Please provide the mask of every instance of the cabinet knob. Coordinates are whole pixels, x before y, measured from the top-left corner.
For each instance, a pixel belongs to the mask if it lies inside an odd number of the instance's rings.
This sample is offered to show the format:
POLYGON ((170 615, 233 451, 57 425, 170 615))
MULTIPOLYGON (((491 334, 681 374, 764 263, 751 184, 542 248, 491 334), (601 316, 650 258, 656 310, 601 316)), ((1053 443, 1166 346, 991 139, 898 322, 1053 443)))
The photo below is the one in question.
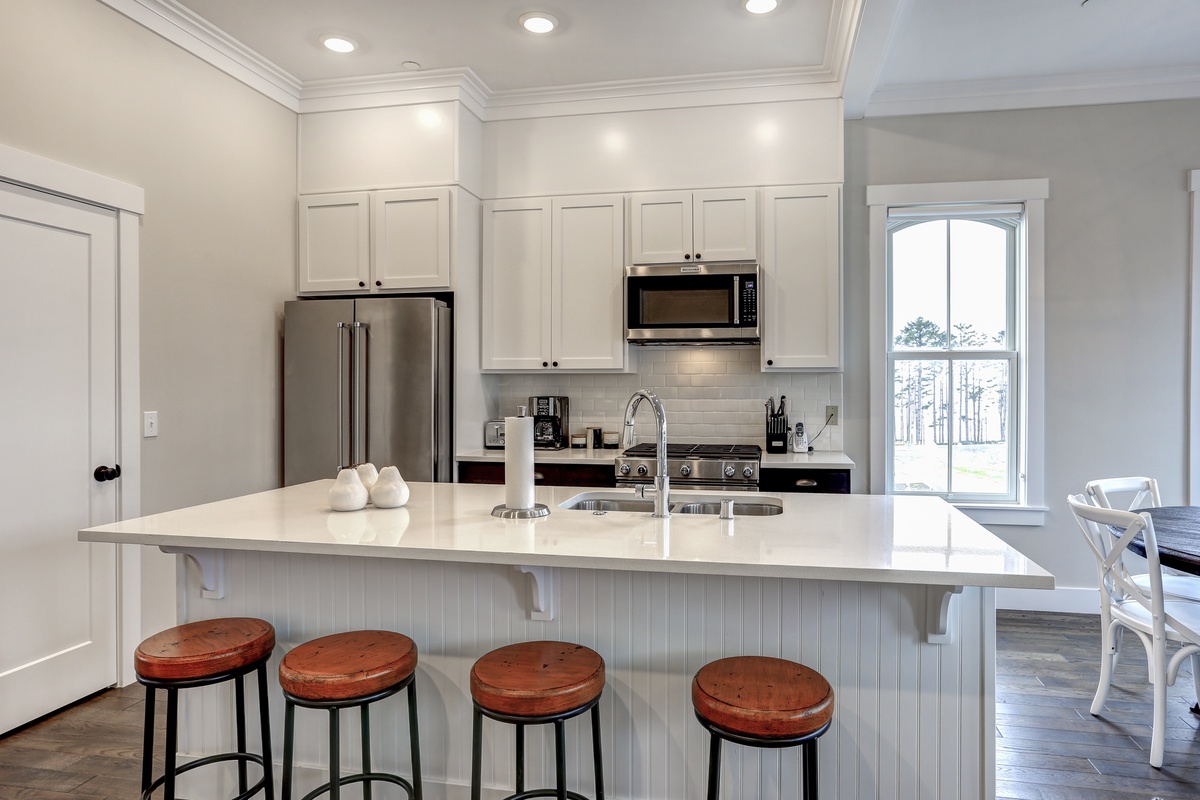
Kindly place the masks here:
POLYGON ((698 251, 695 255, 695 259, 699 261, 702 257, 700 253, 698 251))
POLYGON ((359 287, 365 287, 365 282, 361 281, 359 281, 358 284, 359 287))
POLYGON ((377 287, 381 287, 383 285, 382 284, 381 280, 377 280, 376 279, 375 284, 377 287))
POLYGON ((773 360, 772 359, 768 359, 767 361, 767 365, 770 366, 774 365, 773 364, 773 360))
POLYGON ((548 362, 544 361, 543 360, 542 365, 543 367, 547 367, 549 366, 548 362))
POLYGON ((557 361, 555 361, 551 363, 553 367, 557 367, 559 366, 557 361))
POLYGON ((690 253, 685 253, 684 255, 684 259, 686 260, 690 260, 692 258, 691 257, 690 253))
POLYGON ((97 467, 94 471, 94 479, 98 482, 112 481, 121 476, 121 469, 118 463, 114 467, 110 467, 103 465, 97 467))

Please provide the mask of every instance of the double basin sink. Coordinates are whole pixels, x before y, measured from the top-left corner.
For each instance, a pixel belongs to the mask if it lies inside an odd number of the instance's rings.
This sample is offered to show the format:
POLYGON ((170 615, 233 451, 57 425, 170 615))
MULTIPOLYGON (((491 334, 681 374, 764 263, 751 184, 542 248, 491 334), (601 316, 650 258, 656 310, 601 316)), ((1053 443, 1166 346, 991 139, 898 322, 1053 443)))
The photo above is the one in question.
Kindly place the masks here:
MULTIPOLYGON (((778 498, 750 493, 736 493, 728 495, 691 495, 671 496, 669 507, 671 514, 701 514, 720 515, 723 500, 733 500, 732 516, 771 516, 783 513, 782 503, 778 498)), ((563 509, 599 512, 654 512, 655 503, 653 498, 640 498, 629 492, 598 492, 581 492, 558 506, 563 509)))

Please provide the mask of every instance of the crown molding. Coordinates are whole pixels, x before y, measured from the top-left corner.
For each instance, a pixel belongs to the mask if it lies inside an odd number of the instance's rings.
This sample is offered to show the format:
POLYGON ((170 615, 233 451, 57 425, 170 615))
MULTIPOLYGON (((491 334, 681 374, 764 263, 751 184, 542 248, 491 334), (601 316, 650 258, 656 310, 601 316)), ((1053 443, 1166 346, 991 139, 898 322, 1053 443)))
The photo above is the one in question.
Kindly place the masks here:
POLYGON ((492 93, 485 83, 469 68, 400 73, 304 82, 299 95, 299 113, 308 113, 459 100, 476 116, 483 119, 492 93))
POLYGON ((1045 78, 947 82, 917 86, 897 86, 872 92, 862 117, 875 117, 1026 109, 1200 98, 1200 67, 1143 70, 1045 78))
POLYGON ((294 111, 298 111, 301 83, 296 78, 173 0, 99 0, 106 5, 278 103, 294 111))

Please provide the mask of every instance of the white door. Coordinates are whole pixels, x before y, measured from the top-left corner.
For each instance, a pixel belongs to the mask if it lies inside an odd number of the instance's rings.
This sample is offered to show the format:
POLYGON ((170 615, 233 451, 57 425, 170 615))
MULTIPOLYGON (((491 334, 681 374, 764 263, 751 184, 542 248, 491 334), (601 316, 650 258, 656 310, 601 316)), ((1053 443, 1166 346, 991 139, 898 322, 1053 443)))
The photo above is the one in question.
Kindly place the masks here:
POLYGON ((115 467, 117 452, 117 214, 0 182, 0 422, 0 643, 0 733, 116 682, 116 546, 82 543, 77 538, 78 529, 115 520, 120 480, 97 482, 92 475, 97 466, 115 467))
POLYGON ((627 348, 623 310, 624 244, 624 200, 622 195, 593 195, 584 197, 553 198, 552 250, 553 326, 554 359, 563 369, 619 369, 623 367, 627 348))
POLYGON ((531 370, 553 368, 551 314, 552 299, 551 276, 551 201, 543 198, 493 200, 484 204, 483 220, 481 365, 483 369, 510 369, 531 370))

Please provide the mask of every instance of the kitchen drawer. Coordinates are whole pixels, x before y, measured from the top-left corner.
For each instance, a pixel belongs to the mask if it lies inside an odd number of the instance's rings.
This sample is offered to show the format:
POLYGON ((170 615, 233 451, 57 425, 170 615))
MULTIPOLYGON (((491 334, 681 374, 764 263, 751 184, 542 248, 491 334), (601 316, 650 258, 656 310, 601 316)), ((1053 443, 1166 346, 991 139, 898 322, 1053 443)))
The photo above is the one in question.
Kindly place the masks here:
POLYGON ((760 491, 800 493, 830 493, 847 494, 851 492, 850 483, 850 469, 810 469, 762 468, 760 476, 760 491))
MULTIPOLYGON (((573 464, 535 463, 535 483, 539 485, 597 487, 612 488, 616 486, 614 469, 611 464, 573 464)), ((458 462, 458 482, 465 483, 504 484, 504 464, 500 462, 464 462, 458 462)))

